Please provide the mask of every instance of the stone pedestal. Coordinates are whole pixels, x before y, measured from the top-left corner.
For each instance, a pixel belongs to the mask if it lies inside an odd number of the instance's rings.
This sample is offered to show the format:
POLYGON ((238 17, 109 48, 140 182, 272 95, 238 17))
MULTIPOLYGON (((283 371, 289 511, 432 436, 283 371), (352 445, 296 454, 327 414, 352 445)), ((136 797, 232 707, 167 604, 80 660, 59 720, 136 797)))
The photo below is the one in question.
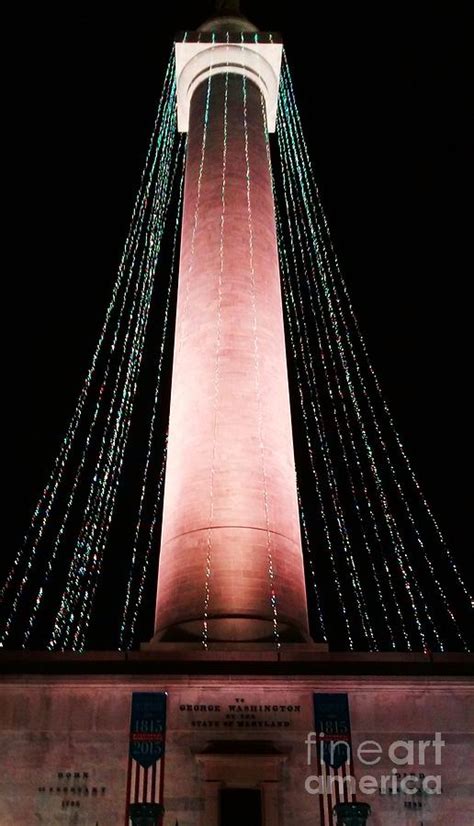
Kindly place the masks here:
POLYGON ((278 662, 272 646, 266 651, 251 650, 238 661, 234 650, 204 652, 193 664, 189 651, 173 663, 158 652, 105 653, 81 655, 29 652, 16 655, 0 651, 0 826, 24 826, 32 824, 94 826, 133 826, 141 822, 159 825, 154 812, 136 812, 126 821, 131 709, 134 692, 168 692, 163 799, 166 826, 219 826, 220 792, 234 788, 260 791, 266 826, 316 825, 321 807, 327 819, 343 793, 336 784, 320 796, 318 754, 313 746, 308 755, 308 735, 315 730, 315 694, 347 694, 351 726, 354 788, 358 803, 337 813, 338 826, 398 826, 402 824, 438 826, 474 826, 474 790, 471 767, 474 763, 474 685, 469 667, 474 658, 439 654, 435 663, 424 655, 311 653, 297 647, 301 659, 284 645, 278 662), (395 751, 398 757, 409 755, 408 764, 396 768, 399 775, 410 773, 420 794, 405 793, 398 777, 385 786, 383 778, 393 778, 392 745, 402 739, 408 746, 395 751), (379 760, 370 768, 359 757, 367 753, 367 740, 380 744, 379 760), (425 749, 426 741, 433 742, 438 731, 445 743, 439 764, 433 744, 425 749), (361 779, 374 776, 371 794, 361 779), (439 789, 425 779, 439 776, 439 789), (454 677, 451 672, 456 668, 467 672, 454 677), (418 760, 421 743, 423 764, 418 760))
POLYGON ((352 802, 354 803, 340 803, 335 806, 334 813, 337 819, 337 826, 366 826, 367 820, 371 813, 371 809, 369 805, 365 803, 352 802))

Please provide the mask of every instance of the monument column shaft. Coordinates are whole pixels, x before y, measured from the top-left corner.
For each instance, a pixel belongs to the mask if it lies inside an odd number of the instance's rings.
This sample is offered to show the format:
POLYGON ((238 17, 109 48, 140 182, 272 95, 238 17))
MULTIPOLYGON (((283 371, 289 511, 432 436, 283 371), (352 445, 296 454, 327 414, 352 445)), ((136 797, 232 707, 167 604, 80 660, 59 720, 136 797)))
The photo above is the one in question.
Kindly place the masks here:
POLYGON ((281 639, 309 639, 296 487, 281 294, 272 187, 268 163, 261 93, 253 82, 236 74, 220 73, 200 84, 192 96, 189 126, 165 492, 156 617, 156 640, 200 638, 206 605, 210 640, 272 640, 275 619, 281 639))

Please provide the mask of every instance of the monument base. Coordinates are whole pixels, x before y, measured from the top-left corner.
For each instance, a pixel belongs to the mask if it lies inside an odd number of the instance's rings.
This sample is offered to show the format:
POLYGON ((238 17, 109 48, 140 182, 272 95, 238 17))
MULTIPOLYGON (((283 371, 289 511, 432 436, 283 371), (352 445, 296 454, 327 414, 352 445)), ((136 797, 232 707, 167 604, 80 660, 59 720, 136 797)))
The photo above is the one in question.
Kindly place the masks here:
MULTIPOLYGON (((241 824, 252 821, 244 806, 262 806, 262 826, 292 826, 296 823, 318 823, 318 813, 323 810, 326 824, 332 823, 332 813, 344 794, 358 799, 355 808, 338 811, 339 826, 364 826, 369 805, 374 823, 393 826, 413 820, 413 824, 471 826, 474 821, 474 798, 470 769, 474 759, 474 707, 473 658, 467 655, 332 653, 317 645, 283 645, 277 656, 272 645, 222 645, 204 652, 198 645, 162 644, 156 649, 139 652, 105 652, 80 655, 36 652, 0 652, 0 825, 46 823, 50 826, 125 824, 127 804, 164 803, 164 826, 220 826, 231 802, 237 806, 241 824), (143 769, 132 766, 131 784, 127 787, 131 734, 131 716, 134 694, 166 694, 165 750, 163 773, 149 768, 146 783, 143 769), (339 769, 343 791, 330 779, 338 777, 315 735, 319 732, 347 732, 354 766, 339 769), (395 754, 408 756, 403 767, 393 763, 393 744, 401 741, 407 744, 395 754), (347 700, 348 718, 341 719, 341 694, 347 700), (436 742, 441 750, 441 762, 437 761, 436 742), (160 775, 163 779, 163 792, 160 798, 160 775)), ((130 809, 129 826, 156 826, 156 813, 130 809)), ((157 731, 139 728, 153 745, 157 731)))

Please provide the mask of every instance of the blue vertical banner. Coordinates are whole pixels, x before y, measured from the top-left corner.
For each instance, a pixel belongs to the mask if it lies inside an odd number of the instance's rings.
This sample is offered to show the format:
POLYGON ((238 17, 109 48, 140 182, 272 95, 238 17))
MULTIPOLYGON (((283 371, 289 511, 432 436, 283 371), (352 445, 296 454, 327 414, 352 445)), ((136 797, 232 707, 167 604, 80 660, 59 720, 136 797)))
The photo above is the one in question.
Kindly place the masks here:
POLYGON ((163 757, 165 748, 166 712, 167 696, 165 692, 156 693, 133 693, 132 700, 130 735, 130 756, 144 768, 148 768, 163 757))
POLYGON ((347 760, 350 755, 351 741, 351 730, 348 695, 340 693, 341 694, 314 694, 314 706, 315 728, 320 756, 326 765, 334 769, 339 769, 347 760))
POLYGON ((321 826, 335 826, 334 805, 341 803, 353 802, 354 796, 351 726, 348 695, 344 693, 314 693, 313 698, 316 741, 316 758, 320 787, 319 802, 321 826))
POLYGON ((167 692, 136 692, 132 694, 127 782, 127 793, 125 819, 125 826, 129 826, 132 812, 157 811, 157 824, 162 822, 164 787, 167 692))

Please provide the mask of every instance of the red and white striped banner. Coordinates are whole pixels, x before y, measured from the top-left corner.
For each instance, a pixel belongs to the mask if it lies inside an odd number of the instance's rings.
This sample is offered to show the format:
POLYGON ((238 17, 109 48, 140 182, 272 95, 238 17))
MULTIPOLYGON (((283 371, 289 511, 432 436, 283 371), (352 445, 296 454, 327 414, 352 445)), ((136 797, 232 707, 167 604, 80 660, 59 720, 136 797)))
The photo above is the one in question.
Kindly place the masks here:
POLYGON ((129 826, 128 815, 128 806, 132 803, 163 803, 164 760, 163 758, 151 767, 145 769, 135 760, 129 756, 127 787, 127 817, 126 826, 129 826))

